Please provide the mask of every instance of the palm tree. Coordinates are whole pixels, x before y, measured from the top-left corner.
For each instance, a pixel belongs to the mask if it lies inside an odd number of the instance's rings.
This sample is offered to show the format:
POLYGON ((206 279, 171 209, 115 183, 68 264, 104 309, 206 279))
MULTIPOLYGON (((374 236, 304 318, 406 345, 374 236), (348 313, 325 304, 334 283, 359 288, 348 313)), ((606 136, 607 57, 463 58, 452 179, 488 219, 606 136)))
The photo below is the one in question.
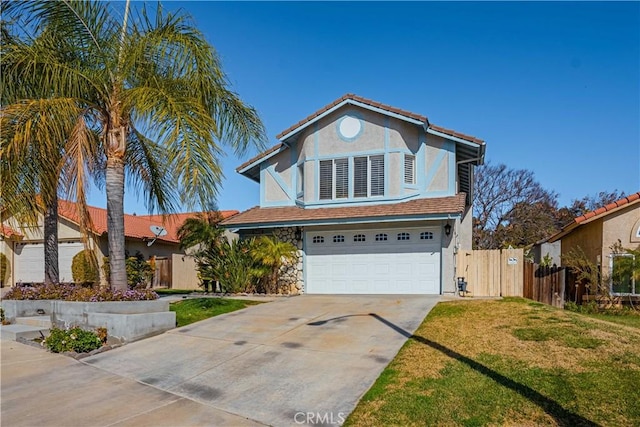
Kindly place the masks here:
POLYGON ((118 289, 127 289, 125 260, 123 203, 126 179, 137 190, 143 192, 149 211, 174 212, 179 201, 187 207, 208 206, 215 200, 222 175, 219 159, 225 145, 241 155, 253 144, 260 145, 264 138, 264 129, 256 111, 242 102, 236 93, 231 91, 216 52, 184 12, 166 13, 159 3, 152 19, 143 6, 131 22, 127 23, 129 10, 127 1, 123 21, 117 20, 109 2, 63 0, 55 2, 43 1, 11 3, 8 7, 9 14, 27 19, 24 28, 40 31, 44 28, 56 32, 75 53, 68 59, 37 54, 33 50, 16 48, 7 53, 10 64, 20 64, 7 68, 3 85, 16 86, 28 74, 37 68, 40 81, 53 88, 51 98, 71 101, 70 111, 78 106, 82 108, 75 121, 75 132, 68 136, 69 144, 95 130, 101 135, 94 150, 96 163, 101 164, 107 201, 107 219, 111 287, 118 289))
POLYGON ((277 284, 280 268, 287 263, 292 261, 296 258, 297 248, 291 243, 282 241, 273 236, 263 236, 257 240, 253 248, 252 255, 254 259, 266 268, 268 272, 266 276, 265 289, 266 293, 273 293, 277 291, 277 284))
POLYGON ((224 230, 218 226, 219 222, 223 219, 219 211, 216 209, 198 213, 195 217, 187 218, 178 230, 178 237, 180 241, 180 249, 187 249, 195 246, 199 246, 197 251, 216 246, 218 245, 224 235, 224 230))
MULTIPOLYGON (((3 184, 0 194, 0 201, 5 211, 27 224, 37 224, 38 214, 42 214, 44 221, 44 283, 59 283, 58 252, 58 192, 63 183, 60 179, 62 169, 67 170, 67 178, 72 176, 73 163, 68 155, 77 154, 72 146, 64 146, 67 135, 73 132, 74 118, 79 112, 72 108, 62 109, 72 115, 59 114, 60 100, 49 99, 51 88, 37 81, 37 73, 25 74, 25 79, 18 85, 8 85, 4 71, 8 68, 24 66, 4 59, 5 55, 18 47, 48 54, 59 54, 63 52, 51 49, 59 44, 55 32, 45 31, 33 39, 23 39, 14 34, 11 24, 3 22, 2 41, 2 103, 5 107, 0 110, 0 180, 3 184)), ((77 182, 72 178, 66 184, 77 182)), ((80 202, 84 195, 79 194, 80 202)), ((72 52, 64 52, 67 56, 72 52)))

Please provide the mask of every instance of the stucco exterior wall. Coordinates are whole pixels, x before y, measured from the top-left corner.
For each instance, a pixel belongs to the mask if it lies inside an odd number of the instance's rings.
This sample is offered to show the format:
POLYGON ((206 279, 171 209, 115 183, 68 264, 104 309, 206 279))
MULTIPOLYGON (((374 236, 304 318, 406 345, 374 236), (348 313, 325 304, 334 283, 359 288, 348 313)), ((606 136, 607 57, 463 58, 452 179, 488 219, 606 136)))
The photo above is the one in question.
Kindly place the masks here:
POLYGON ((561 253, 563 257, 573 249, 579 247, 583 250, 586 256, 593 262, 601 266, 602 259, 597 259, 602 257, 602 228, 603 221, 600 219, 581 226, 569 234, 562 238, 561 247, 561 253))
MULTIPOLYGON (((454 195, 456 191, 455 144, 438 136, 425 134, 423 128, 398 119, 353 106, 346 106, 322 118, 302 131, 295 140, 290 141, 290 147, 261 164, 261 207, 293 205, 296 199, 306 204, 328 204, 376 202, 384 199, 401 200, 407 197, 437 197, 454 195), (364 198, 318 201, 319 160, 381 154, 385 155, 385 197, 372 199, 364 198), (360 133, 352 139, 343 138, 338 131, 340 121, 347 116, 358 118, 362 126, 360 133), (404 154, 416 155, 416 182, 412 186, 404 183, 404 154), (298 167, 300 163, 304 164, 303 195, 298 199, 298 167)), ((353 165, 351 161, 349 168, 349 181, 352 181, 353 165)))
POLYGON ((632 205, 609 214, 586 224, 580 226, 561 239, 561 252, 564 257, 572 248, 581 247, 590 260, 600 266, 603 277, 607 276, 609 272, 609 258, 612 251, 611 247, 619 241, 625 248, 636 248, 640 243, 640 239, 635 237, 636 227, 640 226, 640 203, 632 205))
POLYGON ((457 220, 456 225, 458 243, 461 250, 472 250, 472 222, 473 218, 472 211, 471 207, 468 207, 462 218, 457 220))
POLYGON ((174 253, 171 257, 172 263, 171 265, 172 269, 172 289, 198 290, 200 287, 200 282, 196 268, 195 258, 185 254, 174 253))

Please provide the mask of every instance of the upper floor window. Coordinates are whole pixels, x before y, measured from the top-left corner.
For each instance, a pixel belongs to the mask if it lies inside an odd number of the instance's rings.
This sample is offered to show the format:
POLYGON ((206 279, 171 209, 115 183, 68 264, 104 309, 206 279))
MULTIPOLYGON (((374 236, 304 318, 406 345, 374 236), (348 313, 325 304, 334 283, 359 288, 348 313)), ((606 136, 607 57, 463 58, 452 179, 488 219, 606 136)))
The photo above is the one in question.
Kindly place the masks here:
POLYGON ((385 192, 385 164, 383 155, 353 157, 353 172, 351 176, 349 158, 341 158, 329 160, 323 160, 319 161, 319 200, 331 200, 349 198, 350 179, 352 179, 353 193, 353 197, 358 198, 374 196, 384 196, 385 192))
POLYGON ((324 243, 324 237, 322 236, 313 236, 313 238, 312 240, 314 244, 324 243))
POLYGON ((320 170, 319 197, 320 200, 328 200, 346 198, 348 197, 349 162, 347 158, 340 158, 332 160, 321 160, 319 163, 320 170))
POLYGON ((383 155, 354 157, 354 171, 353 175, 354 189, 354 197, 359 198, 359 197, 380 196, 384 196, 384 182, 385 168, 383 155))
POLYGON ((365 242, 366 240, 366 238, 364 234, 355 234, 353 240, 355 242, 365 242))
POLYGON ((403 241, 410 240, 410 234, 405 232, 403 232, 397 234, 397 240, 399 241, 403 241))
POLYGON ((297 170, 297 196, 299 196, 303 194, 304 190, 304 163, 302 163, 298 165, 297 170))
POLYGON ((420 235, 420 239, 423 240, 432 240, 433 238, 433 233, 428 231, 426 232, 421 232, 420 235))
POLYGON ((404 159, 404 184, 416 184, 415 173, 415 163, 416 159, 414 155, 405 154, 404 159))

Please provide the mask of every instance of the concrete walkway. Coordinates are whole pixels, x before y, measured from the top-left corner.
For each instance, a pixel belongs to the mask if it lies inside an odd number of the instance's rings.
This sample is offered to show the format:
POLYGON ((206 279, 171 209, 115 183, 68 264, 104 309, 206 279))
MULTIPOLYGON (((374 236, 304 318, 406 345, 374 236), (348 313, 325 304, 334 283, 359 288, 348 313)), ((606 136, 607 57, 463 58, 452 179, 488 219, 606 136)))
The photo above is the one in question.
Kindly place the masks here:
POLYGON ((322 421, 326 424, 339 424, 353 408, 432 307, 437 303, 438 297, 414 296, 303 296, 277 300, 210 319, 88 358, 83 359, 84 365, 62 356, 55 374, 35 363, 38 374, 27 374, 25 384, 20 385, 12 378, 10 388, 5 389, 5 364, 3 347, 2 398, 2 420, 10 425, 109 425, 119 422, 130 422, 137 425, 241 425, 249 420, 268 425, 300 425, 302 421, 322 421), (65 402, 66 410, 48 409, 41 418, 24 419, 20 415, 26 413, 12 407, 30 405, 40 414, 45 401, 65 402), (22 398, 5 407, 5 394, 17 393, 22 398), (90 406, 96 406, 90 422, 74 422, 91 412, 90 406))
POLYGON ((256 426, 260 424, 171 393, 84 364, 74 359, 13 341, 0 340, 1 362, 0 366, 1 390, 0 398, 1 424, 6 426, 25 427, 44 426, 49 427, 132 426, 207 426, 211 425, 256 426))

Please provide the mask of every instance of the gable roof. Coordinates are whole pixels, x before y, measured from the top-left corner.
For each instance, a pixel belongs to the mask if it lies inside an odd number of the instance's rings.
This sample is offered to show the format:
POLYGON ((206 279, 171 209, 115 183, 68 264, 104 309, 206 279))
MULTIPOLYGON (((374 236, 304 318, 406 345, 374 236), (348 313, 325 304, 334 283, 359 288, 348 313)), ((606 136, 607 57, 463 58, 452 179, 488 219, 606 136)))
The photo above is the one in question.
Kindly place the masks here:
MULTIPOLYGON (((259 181, 259 170, 258 165, 269 158, 288 148, 287 140, 294 135, 323 117, 347 104, 354 105, 404 120, 408 121, 423 128, 425 132, 453 140, 459 144, 460 160, 465 161, 476 161, 478 165, 483 163, 485 148, 485 142, 478 138, 449 129, 431 124, 426 116, 404 110, 353 94, 346 94, 318 110, 297 123, 278 134, 279 143, 252 158, 238 167, 236 171, 255 181, 259 181)), ((470 187, 463 190, 470 192, 470 187)), ((461 168, 466 174, 465 168, 461 168)))
POLYGON ((637 192, 616 201, 577 217, 570 223, 563 227, 561 231, 550 237, 547 241, 552 243, 562 238, 578 227, 586 224, 598 219, 603 218, 628 206, 640 203, 640 192, 637 192))
POLYGON ((276 136, 280 140, 285 139, 293 133, 299 131, 301 127, 306 127, 320 117, 347 103, 356 105, 360 104, 371 109, 393 114, 408 119, 412 119, 420 124, 428 124, 428 120, 426 116, 421 115, 404 110, 352 94, 346 94, 339 98, 310 115, 282 132, 276 136))
MULTIPOLYGON (((179 243, 178 230, 187 218, 192 218, 197 216, 198 212, 191 212, 189 213, 181 213, 163 216, 164 215, 136 215, 124 214, 125 237, 134 238, 155 238, 154 234, 150 231, 150 226, 155 225, 160 225, 167 230, 167 235, 157 238, 159 240, 176 243, 179 243)), ((95 234, 100 235, 107 233, 107 210, 103 208, 88 206, 88 210, 92 223, 92 230, 95 234)), ((76 204, 65 200, 60 200, 58 211, 59 215, 75 224, 79 224, 79 217, 76 204)), ((220 212, 224 219, 229 218, 239 213, 237 210, 225 210, 220 212)))
POLYGON ((370 204, 361 206, 333 207, 306 209, 297 206, 275 207, 262 208, 257 206, 221 222, 224 227, 233 228, 251 228, 302 225, 315 225, 352 222, 358 223, 371 222, 382 222, 386 219, 401 220, 422 220, 439 215, 445 218, 451 215, 463 214, 465 207, 465 194, 461 193, 455 196, 417 199, 404 202, 388 204, 370 204))

